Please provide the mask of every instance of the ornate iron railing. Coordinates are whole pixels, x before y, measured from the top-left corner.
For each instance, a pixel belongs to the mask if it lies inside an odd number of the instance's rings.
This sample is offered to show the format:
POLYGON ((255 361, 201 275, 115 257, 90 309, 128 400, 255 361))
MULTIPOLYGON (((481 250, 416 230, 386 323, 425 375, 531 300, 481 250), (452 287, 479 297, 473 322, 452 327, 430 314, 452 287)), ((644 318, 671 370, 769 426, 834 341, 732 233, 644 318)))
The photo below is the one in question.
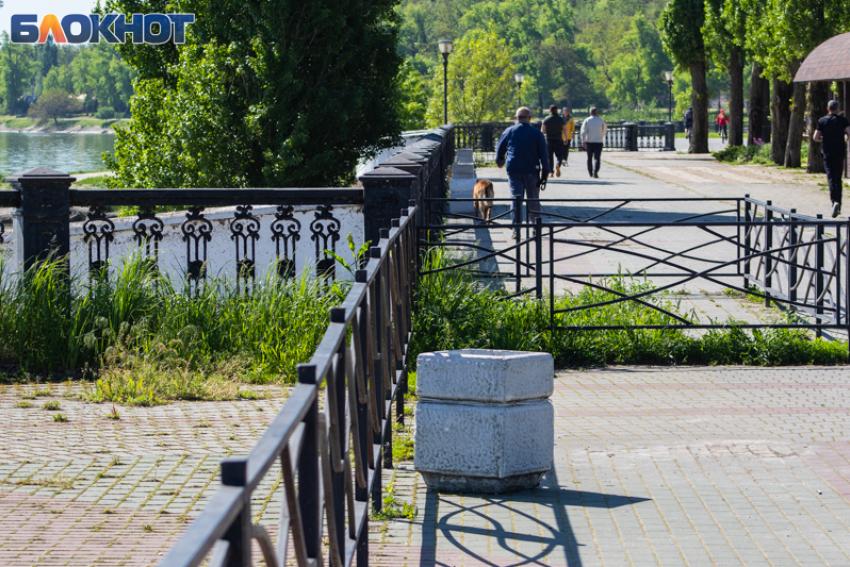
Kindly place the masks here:
POLYGON ((222 461, 222 486, 159 565, 171 567, 194 567, 209 560, 210 567, 252 565, 251 542, 257 540, 266 565, 283 566, 293 559, 301 567, 313 567, 327 563, 336 567, 368 565, 368 522, 370 511, 382 509, 382 467, 392 467, 391 435, 394 418, 403 423, 407 352, 411 334, 412 289, 415 276, 415 207, 413 202, 390 229, 382 229, 380 241, 371 250, 366 268, 359 270, 342 306, 330 310, 330 325, 310 362, 298 366, 298 383, 280 412, 247 457, 222 461), (252 523, 251 497, 255 490, 278 462, 283 496, 276 545, 266 528, 252 523), (324 389, 324 403, 320 405, 320 392, 324 389))
POLYGON ((475 275, 500 279, 513 290, 505 298, 529 295, 548 300, 553 329, 573 330, 661 328, 707 329, 727 326, 728 321, 698 321, 669 312, 647 298, 695 284, 722 292, 732 291, 759 298, 788 312, 788 317, 760 323, 735 322, 742 328, 812 328, 819 337, 827 329, 850 331, 850 265, 848 261, 850 221, 807 217, 745 197, 734 199, 540 199, 543 217, 529 223, 527 206, 523 223, 513 224, 508 220, 510 199, 496 199, 491 222, 482 223, 469 214, 457 214, 445 225, 420 227, 419 249, 440 247, 457 250, 457 262, 436 271, 462 268, 474 270, 475 275), (628 301, 639 302, 672 318, 669 325, 618 324, 587 326, 562 325, 564 313, 628 301), (611 293, 616 299, 567 309, 556 309, 554 292, 558 288, 576 290, 587 287, 611 293), (625 276, 654 282, 650 289, 625 294, 611 285, 612 279, 625 276), (489 231, 520 231, 520 239, 504 247, 493 244, 489 231), (424 238, 441 230, 442 241, 424 238), (665 204, 666 210, 647 212, 647 208, 665 204), (717 208, 705 209, 712 202, 717 208))

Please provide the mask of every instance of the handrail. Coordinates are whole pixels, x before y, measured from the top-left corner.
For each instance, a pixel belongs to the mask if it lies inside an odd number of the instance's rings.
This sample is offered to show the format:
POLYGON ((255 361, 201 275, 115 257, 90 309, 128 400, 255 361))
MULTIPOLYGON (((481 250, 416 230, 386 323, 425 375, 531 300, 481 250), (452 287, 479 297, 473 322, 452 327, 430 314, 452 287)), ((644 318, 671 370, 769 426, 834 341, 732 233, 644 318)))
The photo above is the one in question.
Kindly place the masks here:
POLYGON ((347 567, 357 558, 358 566, 368 561, 368 516, 370 508, 381 509, 381 469, 392 463, 391 440, 393 419, 403 421, 403 398, 406 386, 407 349, 412 329, 412 285, 415 267, 415 222, 417 207, 413 201, 389 229, 381 229, 381 239, 370 250, 370 259, 357 275, 341 306, 331 310, 331 322, 309 362, 298 366, 299 381, 286 403, 246 458, 226 461, 228 468, 222 472, 223 483, 238 485, 221 488, 159 565, 174 567, 194 567, 201 564, 211 550, 226 541, 227 566, 250 565, 251 539, 258 539, 267 563, 281 565, 287 560, 287 543, 291 529, 296 563, 302 567, 321 565, 323 526, 327 526, 330 549, 329 563, 335 567, 347 567), (250 496, 276 461, 281 460, 284 495, 277 549, 273 547, 265 529, 251 525, 250 496), (319 389, 324 381, 326 393, 323 409, 319 409, 319 389))

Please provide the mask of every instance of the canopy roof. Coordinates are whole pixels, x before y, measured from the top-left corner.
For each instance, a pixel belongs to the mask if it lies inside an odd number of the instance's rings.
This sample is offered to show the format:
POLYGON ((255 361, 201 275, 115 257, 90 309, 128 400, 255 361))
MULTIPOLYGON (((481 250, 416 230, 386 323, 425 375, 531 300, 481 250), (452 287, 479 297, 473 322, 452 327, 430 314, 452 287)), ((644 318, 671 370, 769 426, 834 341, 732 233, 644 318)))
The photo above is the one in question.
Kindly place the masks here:
POLYGON ((810 53, 802 64, 794 78, 794 82, 850 80, 850 33, 846 33, 832 37, 821 44, 810 53))

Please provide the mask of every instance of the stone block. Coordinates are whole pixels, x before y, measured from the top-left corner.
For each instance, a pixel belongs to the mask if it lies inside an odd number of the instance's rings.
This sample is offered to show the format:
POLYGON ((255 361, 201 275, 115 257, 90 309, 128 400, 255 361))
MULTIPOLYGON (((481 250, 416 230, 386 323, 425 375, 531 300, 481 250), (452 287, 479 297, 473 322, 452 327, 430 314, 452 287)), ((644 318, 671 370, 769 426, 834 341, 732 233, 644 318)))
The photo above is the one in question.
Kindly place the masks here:
POLYGON ((547 398, 552 395, 554 388, 554 361, 551 354, 530 352, 475 349, 422 353, 417 359, 417 394, 423 399, 488 402, 502 403, 547 398))
POLYGON ((463 163, 455 163, 452 167, 452 178, 474 178, 475 174, 475 168, 474 164, 470 163, 465 164, 463 163))
POLYGON ((460 164, 469 164, 473 163, 473 149, 469 148, 465 148, 461 149, 456 149, 456 162, 460 164))
POLYGON ((414 466, 430 488, 442 491, 484 493, 502 493, 530 488, 538 485, 543 475, 550 469, 553 458, 554 436, 554 410, 550 401, 546 399, 506 404, 445 403, 422 400, 417 405, 414 466))

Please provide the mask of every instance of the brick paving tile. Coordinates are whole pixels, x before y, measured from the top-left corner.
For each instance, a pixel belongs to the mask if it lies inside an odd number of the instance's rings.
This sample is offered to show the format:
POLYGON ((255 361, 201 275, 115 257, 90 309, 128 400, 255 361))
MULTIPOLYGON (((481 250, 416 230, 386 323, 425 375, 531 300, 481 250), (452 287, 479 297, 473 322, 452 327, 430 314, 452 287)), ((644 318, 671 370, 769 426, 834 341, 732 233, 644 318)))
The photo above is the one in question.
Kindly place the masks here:
POLYGON ((391 527, 374 532, 370 549, 377 565, 506 566, 531 565, 562 566, 722 565, 850 565, 850 424, 850 371, 846 368, 735 368, 620 368, 558 372, 553 398, 556 414, 555 464, 538 489, 506 495, 486 496, 439 494, 428 491, 418 474, 407 464, 394 470, 396 496, 419 507, 415 521, 387 522, 391 527))

